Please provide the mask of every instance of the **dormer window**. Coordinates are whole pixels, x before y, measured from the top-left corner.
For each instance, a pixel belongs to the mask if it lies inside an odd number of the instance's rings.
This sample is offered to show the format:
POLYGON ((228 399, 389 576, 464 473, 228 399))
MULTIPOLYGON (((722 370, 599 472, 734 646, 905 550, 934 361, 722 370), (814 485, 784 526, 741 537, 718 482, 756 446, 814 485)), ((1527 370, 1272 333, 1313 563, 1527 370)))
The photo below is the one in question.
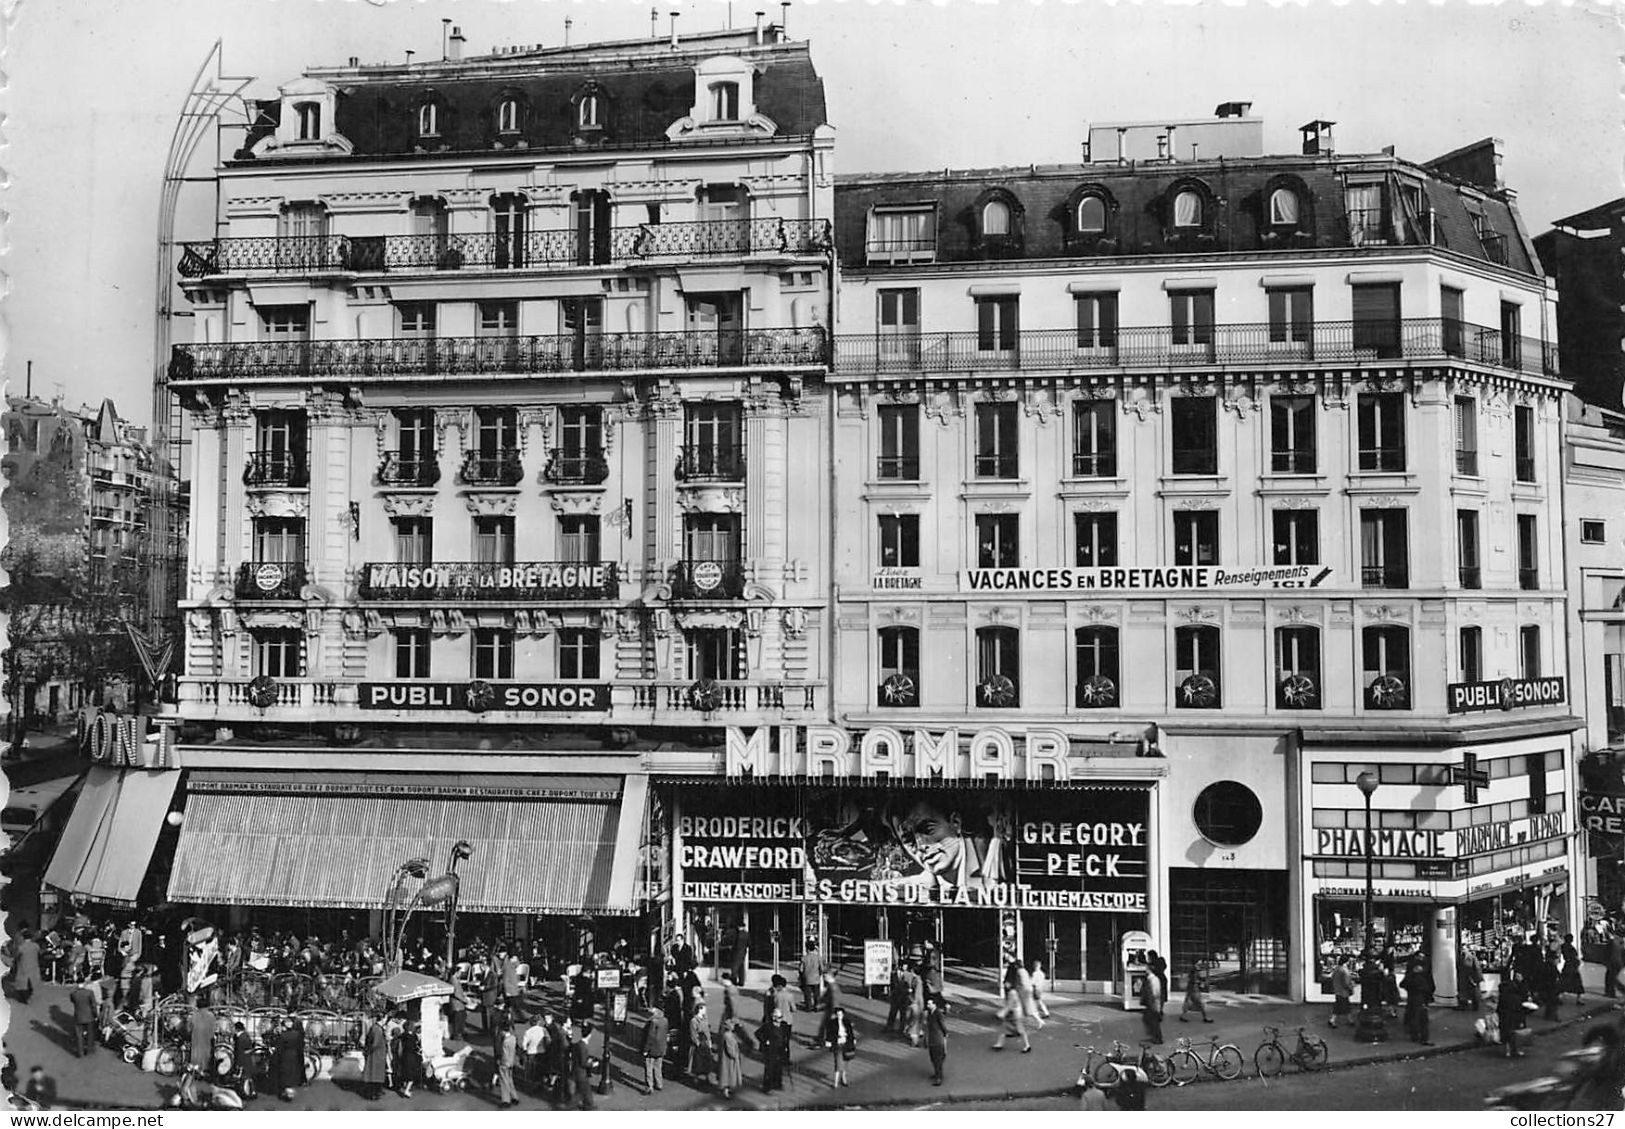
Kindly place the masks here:
POLYGON ((497 116, 497 128, 500 133, 515 133, 519 131, 519 105, 517 99, 509 98, 504 100, 499 104, 497 116))
POLYGON ((710 119, 714 121, 739 121, 739 84, 735 82, 716 82, 709 87, 710 99, 710 119))
POLYGON ((298 103, 294 108, 297 116, 298 130, 298 140, 303 141, 319 140, 321 136, 321 105, 313 102, 298 103))
POLYGON ((1106 231, 1107 211, 1104 199, 1097 195, 1085 195, 1078 203, 1076 218, 1076 229, 1081 234, 1098 234, 1106 231))
POLYGON ((420 137, 437 137, 439 133, 439 107, 434 102, 426 102, 419 107, 417 132, 420 137))
POLYGON ((578 126, 582 129, 596 129, 601 127, 601 111, 599 94, 594 93, 585 95, 578 104, 578 126))
POLYGON ((1269 222, 1272 226, 1295 227, 1299 223, 1300 205, 1297 193, 1290 188, 1277 188, 1269 196, 1269 222))
POLYGON ((1184 229, 1200 228, 1203 223, 1203 200, 1200 194, 1192 189, 1186 189, 1179 192, 1174 199, 1173 224, 1175 228, 1184 229))
POLYGON ((993 200, 984 205, 982 213, 982 233, 984 237, 1007 237, 1011 232, 1011 219, 1009 205, 1001 200, 993 200))

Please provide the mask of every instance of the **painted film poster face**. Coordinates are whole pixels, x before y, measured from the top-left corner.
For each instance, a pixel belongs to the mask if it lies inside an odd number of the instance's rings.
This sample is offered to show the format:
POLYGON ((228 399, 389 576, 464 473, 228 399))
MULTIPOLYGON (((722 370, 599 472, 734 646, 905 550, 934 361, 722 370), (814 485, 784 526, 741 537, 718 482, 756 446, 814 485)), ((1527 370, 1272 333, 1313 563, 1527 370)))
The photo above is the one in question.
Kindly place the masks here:
POLYGON ((1099 790, 1033 795, 994 790, 931 788, 911 789, 805 788, 732 790, 728 795, 687 800, 681 819, 684 897, 704 901, 798 900, 840 904, 897 904, 1135 912, 1144 910, 1146 862, 1146 798, 1144 792, 1099 790))

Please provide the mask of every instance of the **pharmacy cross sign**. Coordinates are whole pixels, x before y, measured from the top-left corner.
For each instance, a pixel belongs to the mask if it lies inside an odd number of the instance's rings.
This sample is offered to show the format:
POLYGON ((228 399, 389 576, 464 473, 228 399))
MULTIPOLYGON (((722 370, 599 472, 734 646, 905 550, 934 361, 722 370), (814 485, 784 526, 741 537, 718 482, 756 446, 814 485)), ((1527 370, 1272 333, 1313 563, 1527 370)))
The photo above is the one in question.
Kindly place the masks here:
POLYGON ((1462 766, 1449 766, 1449 785, 1459 784, 1463 787, 1464 797, 1467 803, 1474 804, 1478 802, 1478 792, 1480 787, 1489 787, 1489 773, 1478 767, 1476 753, 1464 753, 1462 766))

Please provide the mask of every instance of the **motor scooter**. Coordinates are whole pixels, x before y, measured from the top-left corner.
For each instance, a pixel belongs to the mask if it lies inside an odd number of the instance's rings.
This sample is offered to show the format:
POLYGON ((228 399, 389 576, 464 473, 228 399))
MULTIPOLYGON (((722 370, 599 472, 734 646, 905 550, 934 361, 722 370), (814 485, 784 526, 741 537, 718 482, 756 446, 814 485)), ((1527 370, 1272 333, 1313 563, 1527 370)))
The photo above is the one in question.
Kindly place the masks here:
POLYGON ((176 1091, 165 1104, 164 1108, 184 1110, 239 1111, 245 1109, 243 1098, 236 1090, 222 1083, 210 1082, 203 1077, 203 1072, 195 1066, 189 1065, 184 1068, 176 1091))

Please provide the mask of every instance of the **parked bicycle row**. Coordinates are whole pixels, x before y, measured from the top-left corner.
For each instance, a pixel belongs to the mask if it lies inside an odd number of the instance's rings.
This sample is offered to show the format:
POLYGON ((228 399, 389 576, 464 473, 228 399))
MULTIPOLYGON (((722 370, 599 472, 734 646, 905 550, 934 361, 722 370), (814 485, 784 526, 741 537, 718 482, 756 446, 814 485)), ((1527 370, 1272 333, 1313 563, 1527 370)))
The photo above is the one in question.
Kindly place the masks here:
MULTIPOLYGON (((1112 1051, 1103 1053, 1094 1047, 1085 1047, 1085 1060, 1077 1081, 1081 1087, 1088 1081, 1107 1091, 1123 1082, 1126 1067, 1134 1068, 1153 1086, 1186 1085, 1208 1075, 1227 1081, 1240 1077, 1246 1068, 1243 1053, 1234 1043, 1221 1043, 1216 1037, 1200 1041, 1180 1036, 1173 1051, 1164 1057, 1153 1049, 1157 1044, 1149 1039, 1141 1040, 1137 1056, 1128 1044, 1114 1039, 1112 1051)), ((1254 1052, 1253 1061, 1259 1077, 1272 1077, 1281 1073, 1289 1062, 1304 1072, 1325 1068, 1330 1058, 1326 1042, 1308 1032, 1306 1027, 1297 1028, 1296 1044, 1290 1048, 1281 1042, 1279 1026, 1264 1026, 1265 1039, 1254 1052)))

